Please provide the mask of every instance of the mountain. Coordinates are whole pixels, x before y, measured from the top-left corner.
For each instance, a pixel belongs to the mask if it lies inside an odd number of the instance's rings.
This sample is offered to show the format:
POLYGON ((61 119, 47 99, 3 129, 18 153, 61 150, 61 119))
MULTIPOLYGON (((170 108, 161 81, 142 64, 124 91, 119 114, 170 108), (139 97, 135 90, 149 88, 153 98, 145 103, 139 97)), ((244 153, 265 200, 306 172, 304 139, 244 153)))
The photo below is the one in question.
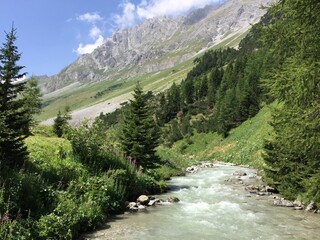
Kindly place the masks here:
POLYGON ((187 16, 174 18, 165 16, 149 19, 141 24, 130 29, 119 29, 99 47, 90 54, 85 54, 81 56, 73 63, 66 67, 59 73, 51 77, 43 79, 42 89, 44 93, 52 92, 56 90, 74 83, 83 83, 130 78, 141 74, 155 72, 172 67, 180 63, 189 59, 198 53, 220 43, 220 42, 229 40, 230 44, 236 39, 242 37, 252 24, 257 22, 265 12, 260 6, 271 4, 272 0, 227 0, 225 3, 214 6, 207 6, 201 9, 197 9, 189 13, 187 16))

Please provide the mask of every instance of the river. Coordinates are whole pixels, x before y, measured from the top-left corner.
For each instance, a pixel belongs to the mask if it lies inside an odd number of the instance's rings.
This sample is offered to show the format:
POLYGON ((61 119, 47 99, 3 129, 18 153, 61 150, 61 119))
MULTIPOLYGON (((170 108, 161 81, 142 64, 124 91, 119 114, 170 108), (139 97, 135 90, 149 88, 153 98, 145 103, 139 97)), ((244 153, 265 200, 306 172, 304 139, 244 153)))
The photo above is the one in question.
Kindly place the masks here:
POLYGON ((218 165, 211 169, 203 169, 199 172, 182 177, 175 177, 168 182, 171 189, 168 193, 156 197, 165 199, 169 196, 179 197, 180 202, 153 207, 149 207, 146 211, 137 213, 128 213, 117 216, 112 220, 108 222, 105 228, 93 233, 86 235, 85 239, 103 240, 110 239, 120 239, 176 240, 180 239, 189 240, 204 240, 211 239, 224 240, 259 239, 263 240, 302 239, 313 240, 320 239, 320 214, 315 214, 272 205, 272 197, 252 195, 245 191, 243 184, 235 184, 227 181, 235 171, 245 171, 247 174, 242 181, 254 181, 255 170, 241 167, 224 165, 218 165))

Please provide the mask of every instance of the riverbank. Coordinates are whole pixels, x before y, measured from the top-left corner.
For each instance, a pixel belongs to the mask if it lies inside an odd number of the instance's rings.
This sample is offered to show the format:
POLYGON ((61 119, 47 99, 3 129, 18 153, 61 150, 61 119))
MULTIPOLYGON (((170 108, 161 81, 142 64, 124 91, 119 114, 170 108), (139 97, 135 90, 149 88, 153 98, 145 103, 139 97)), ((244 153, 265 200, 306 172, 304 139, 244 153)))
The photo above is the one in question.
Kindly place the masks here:
POLYGON ((203 169, 193 174, 188 174, 184 177, 175 177, 167 183, 171 189, 168 193, 156 197, 163 198, 170 196, 175 196, 182 200, 178 203, 151 207, 141 213, 127 213, 117 216, 111 221, 105 224, 105 228, 93 233, 86 234, 82 239, 100 240, 111 239, 207 239, 215 238, 220 239, 316 239, 320 233, 320 215, 301 211, 295 211, 291 208, 285 208, 273 206, 274 197, 278 194, 262 195, 250 193, 244 189, 246 184, 258 185, 262 183, 255 169, 218 164, 212 168, 203 169), (237 172, 245 172, 247 175, 240 176, 232 175, 237 172), (229 179, 241 179, 232 181, 229 179))

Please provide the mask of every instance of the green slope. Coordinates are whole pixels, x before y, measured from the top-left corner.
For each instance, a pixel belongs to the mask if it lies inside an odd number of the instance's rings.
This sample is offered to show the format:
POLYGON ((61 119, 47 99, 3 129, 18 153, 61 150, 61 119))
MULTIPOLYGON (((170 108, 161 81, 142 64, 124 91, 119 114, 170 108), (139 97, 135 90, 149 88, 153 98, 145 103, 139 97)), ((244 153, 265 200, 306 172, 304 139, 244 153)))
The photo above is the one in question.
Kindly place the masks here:
POLYGON ((271 128, 268 123, 271 119, 271 106, 266 106, 254 117, 246 121, 239 126, 231 131, 229 136, 225 139, 215 133, 196 133, 188 140, 185 139, 177 142, 172 149, 162 146, 158 150, 159 155, 164 159, 170 160, 180 167, 186 167, 198 161, 208 160, 213 161, 215 160, 253 166, 259 168, 263 166, 262 151, 264 140, 270 136, 271 128))

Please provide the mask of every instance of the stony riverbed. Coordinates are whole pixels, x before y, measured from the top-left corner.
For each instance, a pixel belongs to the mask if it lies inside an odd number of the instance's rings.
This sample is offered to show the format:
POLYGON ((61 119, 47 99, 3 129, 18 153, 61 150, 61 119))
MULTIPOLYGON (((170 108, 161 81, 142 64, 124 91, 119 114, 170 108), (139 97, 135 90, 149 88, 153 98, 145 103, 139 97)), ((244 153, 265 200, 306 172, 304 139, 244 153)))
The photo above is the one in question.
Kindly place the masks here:
POLYGON ((286 207, 274 206, 275 201, 285 200, 274 192, 274 189, 264 186, 256 170, 244 167, 216 164, 211 168, 201 168, 183 177, 174 177, 169 183, 171 190, 165 194, 154 198, 165 199, 173 196, 181 200, 175 203, 166 202, 160 205, 150 207, 135 213, 128 212, 123 215, 119 215, 108 221, 103 229, 84 235, 82 239, 102 240, 111 239, 146 239, 150 240, 189 239, 238 239, 320 239, 320 214, 311 213, 304 210, 294 210, 296 206, 286 207))

